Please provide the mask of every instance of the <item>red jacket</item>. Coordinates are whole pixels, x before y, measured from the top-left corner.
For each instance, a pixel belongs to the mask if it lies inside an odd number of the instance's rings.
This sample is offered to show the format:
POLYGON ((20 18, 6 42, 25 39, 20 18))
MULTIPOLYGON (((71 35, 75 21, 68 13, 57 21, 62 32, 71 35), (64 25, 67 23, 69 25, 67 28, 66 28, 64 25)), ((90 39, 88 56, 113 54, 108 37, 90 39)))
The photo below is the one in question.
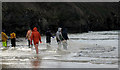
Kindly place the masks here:
POLYGON ((34 41, 34 45, 38 44, 40 40, 41 43, 41 36, 39 32, 38 32, 36 27, 34 27, 31 35, 31 45, 32 43, 32 39, 34 41))

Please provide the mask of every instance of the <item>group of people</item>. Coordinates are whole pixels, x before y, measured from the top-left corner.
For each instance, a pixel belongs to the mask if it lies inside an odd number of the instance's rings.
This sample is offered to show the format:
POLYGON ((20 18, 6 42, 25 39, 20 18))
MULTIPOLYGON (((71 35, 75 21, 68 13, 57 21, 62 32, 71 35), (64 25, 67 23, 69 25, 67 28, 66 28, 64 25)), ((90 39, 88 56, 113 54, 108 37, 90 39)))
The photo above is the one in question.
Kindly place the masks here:
POLYGON ((58 45, 58 50, 62 50, 61 49, 63 43, 63 47, 66 51, 67 49, 67 40, 69 39, 67 34, 67 30, 65 28, 61 29, 63 28, 58 28, 58 31, 56 33, 56 37, 58 45))
MULTIPOLYGON (((36 54, 38 54, 38 48, 39 42, 42 43, 41 39, 41 35, 40 34, 37 30, 37 27, 34 27, 32 31, 30 28, 27 32, 26 37, 28 40, 28 45, 29 47, 33 46, 33 45, 34 42, 34 46, 36 50, 36 54), (32 42, 33 40, 33 43, 32 42)), ((67 49, 67 41, 69 38, 68 37, 66 28, 58 28, 58 31, 56 33, 56 38, 58 45, 58 50, 61 50, 63 44, 63 47, 66 51, 67 49)), ((51 37, 54 38, 54 37, 51 32, 49 28, 46 32, 46 38, 47 48, 51 43, 51 37)), ((2 40, 3 46, 7 47, 7 40, 9 39, 5 33, 5 31, 2 31, 1 36, 2 34, 2 40)), ((10 36, 12 47, 15 47, 16 45, 16 35, 14 32, 10 34, 10 36)))
POLYGON ((37 30, 37 27, 35 27, 34 27, 32 32, 32 30, 28 30, 26 37, 28 40, 29 48, 31 44, 32 46, 33 44, 32 45, 32 40, 33 40, 36 51, 37 55, 38 53, 38 48, 39 40, 41 44, 42 43, 41 39, 41 35, 40 34, 37 30))
POLYGON ((5 30, 4 30, 1 32, 2 40, 3 47, 7 47, 7 40, 10 39, 11 39, 11 43, 12 47, 15 47, 16 45, 16 34, 14 32, 10 33, 10 37, 9 39, 5 32, 5 30))
MULTIPOLYGON (((56 33, 56 38, 58 45, 58 50, 61 50, 62 46, 63 43, 63 47, 66 51, 67 49, 67 40, 69 39, 68 36, 66 28, 58 28, 58 31, 56 33)), ((51 32, 49 28, 46 33, 46 40, 47 46, 48 48, 51 42, 51 37, 53 37, 54 39, 54 37, 51 32)))

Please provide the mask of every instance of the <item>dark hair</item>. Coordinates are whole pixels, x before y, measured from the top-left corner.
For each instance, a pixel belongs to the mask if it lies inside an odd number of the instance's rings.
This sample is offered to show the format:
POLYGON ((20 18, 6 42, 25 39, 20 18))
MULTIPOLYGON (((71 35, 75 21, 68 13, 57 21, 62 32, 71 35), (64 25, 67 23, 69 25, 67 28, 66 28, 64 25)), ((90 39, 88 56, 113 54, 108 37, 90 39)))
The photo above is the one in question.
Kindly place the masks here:
POLYGON ((67 28, 62 28, 62 32, 66 32, 67 34, 67 28))
POLYGON ((5 32, 5 29, 2 29, 2 32, 5 32))

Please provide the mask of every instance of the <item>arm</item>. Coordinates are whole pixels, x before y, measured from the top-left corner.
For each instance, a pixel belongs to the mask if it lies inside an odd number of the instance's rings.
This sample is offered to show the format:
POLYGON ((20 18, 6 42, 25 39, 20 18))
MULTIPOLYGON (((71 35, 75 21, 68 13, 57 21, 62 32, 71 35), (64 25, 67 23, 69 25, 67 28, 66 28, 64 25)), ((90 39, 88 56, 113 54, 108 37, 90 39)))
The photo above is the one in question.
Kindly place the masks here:
POLYGON ((7 40, 8 38, 6 34, 5 33, 4 35, 7 40))
POLYGON ((27 31, 26 38, 28 38, 28 33, 27 31))
POLYGON ((59 41, 58 34, 59 33, 56 33, 56 39, 58 39, 59 41))
POLYGON ((56 38, 60 41, 61 41, 60 38, 59 34, 57 32, 56 34, 56 38))
POLYGON ((40 43, 42 43, 41 38, 41 36, 39 32, 39 37, 40 43))
POLYGON ((64 38, 62 33, 60 33, 61 40, 65 40, 65 38, 64 38))
POLYGON ((15 38, 16 38, 16 34, 14 33, 15 38))
POLYGON ((33 34, 32 32, 30 39, 30 44, 32 45, 33 34))
POLYGON ((67 32, 66 34, 67 40, 69 40, 67 32))
POLYGON ((51 37, 53 37, 53 38, 55 37, 51 34, 53 33, 50 33, 51 37))

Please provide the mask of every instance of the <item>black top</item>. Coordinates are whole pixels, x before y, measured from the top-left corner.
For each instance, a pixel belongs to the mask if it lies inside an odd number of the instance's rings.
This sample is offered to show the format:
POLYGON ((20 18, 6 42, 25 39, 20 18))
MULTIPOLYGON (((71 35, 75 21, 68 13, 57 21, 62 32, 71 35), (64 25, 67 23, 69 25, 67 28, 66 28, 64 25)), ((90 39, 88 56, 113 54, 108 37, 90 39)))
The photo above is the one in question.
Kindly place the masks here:
POLYGON ((62 30, 62 35, 65 40, 66 40, 70 39, 68 37, 67 30, 65 29, 62 30))

